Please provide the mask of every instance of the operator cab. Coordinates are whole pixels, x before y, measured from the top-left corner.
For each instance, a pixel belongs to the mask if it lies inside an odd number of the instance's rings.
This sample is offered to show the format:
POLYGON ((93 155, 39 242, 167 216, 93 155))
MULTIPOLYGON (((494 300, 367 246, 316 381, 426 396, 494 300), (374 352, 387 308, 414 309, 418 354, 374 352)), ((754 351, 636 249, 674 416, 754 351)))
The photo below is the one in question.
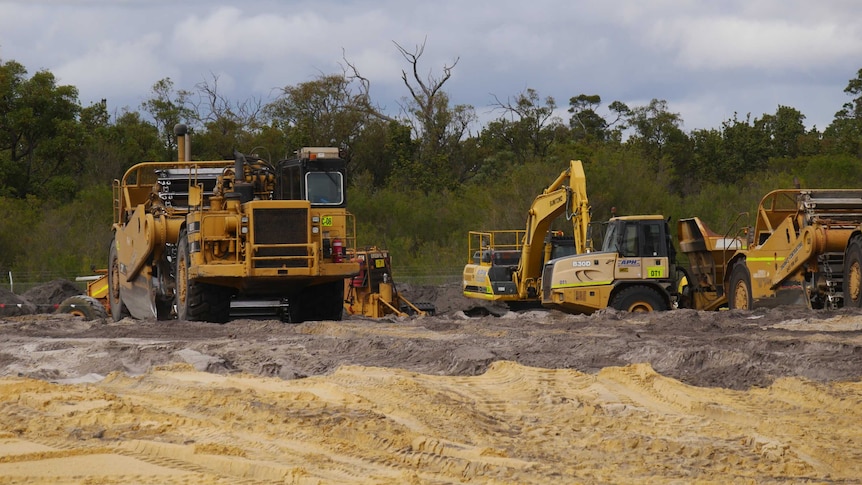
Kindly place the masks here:
POLYGON ((620 256, 629 258, 638 257, 667 257, 671 264, 675 264, 675 250, 671 240, 667 222, 661 215, 650 216, 617 217, 609 221, 603 242, 602 251, 607 252, 617 252, 620 256))
POLYGON ((346 207, 345 176, 347 162, 343 157, 338 148, 330 147, 307 147, 298 151, 296 157, 279 162, 278 169, 281 175, 278 188, 280 199, 295 200, 308 200, 313 207, 346 207))

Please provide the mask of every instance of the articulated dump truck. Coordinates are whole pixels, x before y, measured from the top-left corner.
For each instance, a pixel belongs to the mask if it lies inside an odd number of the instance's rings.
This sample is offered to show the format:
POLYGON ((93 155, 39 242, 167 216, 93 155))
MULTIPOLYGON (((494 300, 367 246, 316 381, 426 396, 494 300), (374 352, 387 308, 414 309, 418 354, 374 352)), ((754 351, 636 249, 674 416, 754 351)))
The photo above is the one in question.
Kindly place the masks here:
POLYGON ((347 257, 355 247, 355 219, 346 209, 345 184, 346 163, 337 148, 313 147, 300 149, 295 157, 272 164, 260 158, 236 153, 235 160, 192 161, 186 126, 176 126, 179 156, 176 162, 144 162, 131 167, 114 186, 114 237, 110 249, 106 285, 93 285, 107 291, 105 302, 114 321, 130 316, 139 319, 171 319, 222 322, 238 316, 277 315, 287 322, 342 319, 345 280, 359 273, 359 263, 347 257))
POLYGON ((677 234, 680 250, 688 261, 687 267, 679 263, 663 216, 627 216, 610 220, 601 251, 556 259, 546 263, 542 281, 544 306, 570 312, 589 313, 608 307, 630 311, 644 311, 692 308, 700 310, 745 309, 783 305, 802 305, 815 309, 862 306, 862 190, 786 189, 769 192, 760 202, 754 225, 720 234, 711 231, 698 217, 678 221, 677 234))

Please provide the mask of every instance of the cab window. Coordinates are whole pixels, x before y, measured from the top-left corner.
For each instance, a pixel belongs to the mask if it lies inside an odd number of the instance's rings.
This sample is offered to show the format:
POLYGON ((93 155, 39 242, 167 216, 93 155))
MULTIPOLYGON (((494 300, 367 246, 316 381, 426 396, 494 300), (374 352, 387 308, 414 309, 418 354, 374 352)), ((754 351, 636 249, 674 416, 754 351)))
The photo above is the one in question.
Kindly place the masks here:
POLYGON ((665 252, 663 248, 662 237, 661 224, 657 223, 642 224, 643 231, 643 235, 642 239, 643 243, 643 252, 642 256, 646 257, 657 256, 666 256, 665 252))
POLYGON ((306 186, 307 198, 312 204, 335 205, 340 205, 344 202, 342 175, 340 172, 310 172, 306 174, 306 186))

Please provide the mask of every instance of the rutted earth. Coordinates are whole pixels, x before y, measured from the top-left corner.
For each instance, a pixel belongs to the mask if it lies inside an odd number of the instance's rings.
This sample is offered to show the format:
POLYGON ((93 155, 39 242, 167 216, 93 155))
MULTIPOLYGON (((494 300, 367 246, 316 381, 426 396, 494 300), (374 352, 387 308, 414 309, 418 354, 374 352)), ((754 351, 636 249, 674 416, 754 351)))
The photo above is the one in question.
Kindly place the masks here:
POLYGON ((476 308, 451 286, 405 290, 412 301, 431 301, 437 304, 438 316, 287 324, 272 320, 236 320, 224 325, 186 322, 85 321, 71 315, 31 314, 0 316, 0 483, 169 483, 173 484, 340 483, 859 483, 862 472, 862 311, 811 311, 792 307, 767 311, 706 313, 687 310, 638 315, 607 311, 588 316, 546 311, 507 312, 495 307, 476 308))

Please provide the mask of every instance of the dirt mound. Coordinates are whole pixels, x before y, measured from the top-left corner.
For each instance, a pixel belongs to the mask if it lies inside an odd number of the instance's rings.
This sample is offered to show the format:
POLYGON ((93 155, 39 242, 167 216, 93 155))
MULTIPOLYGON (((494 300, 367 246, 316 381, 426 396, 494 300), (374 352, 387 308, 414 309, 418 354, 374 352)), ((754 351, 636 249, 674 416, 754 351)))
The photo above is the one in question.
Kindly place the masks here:
POLYGON ((223 484, 228 483, 481 483, 485 484, 608 483, 859 483, 862 469, 862 309, 819 311, 789 307, 770 310, 705 312, 686 310, 633 314, 609 309, 590 315, 570 315, 550 310, 529 310, 467 318, 457 286, 437 289, 416 288, 411 296, 438 304, 445 313, 434 316, 286 323, 276 320, 234 320, 223 325, 182 321, 88 321, 69 314, 27 315, 0 319, 0 483, 56 484, 95 483, 223 484))
POLYGON ((23 294, 22 298, 38 306, 58 305, 64 300, 69 297, 83 294, 85 292, 77 285, 71 281, 63 279, 57 279, 33 288, 23 294))
POLYGON ((413 285, 402 283, 397 286, 401 294, 414 304, 427 303, 433 304, 437 315, 459 312, 470 313, 479 310, 483 314, 499 314, 506 311, 505 305, 468 298, 464 296, 460 283, 454 283, 436 286, 413 285))
POLYGON ((0 288, 0 316, 11 316, 26 315, 35 313, 37 309, 35 305, 23 298, 15 294, 8 290, 0 288))

